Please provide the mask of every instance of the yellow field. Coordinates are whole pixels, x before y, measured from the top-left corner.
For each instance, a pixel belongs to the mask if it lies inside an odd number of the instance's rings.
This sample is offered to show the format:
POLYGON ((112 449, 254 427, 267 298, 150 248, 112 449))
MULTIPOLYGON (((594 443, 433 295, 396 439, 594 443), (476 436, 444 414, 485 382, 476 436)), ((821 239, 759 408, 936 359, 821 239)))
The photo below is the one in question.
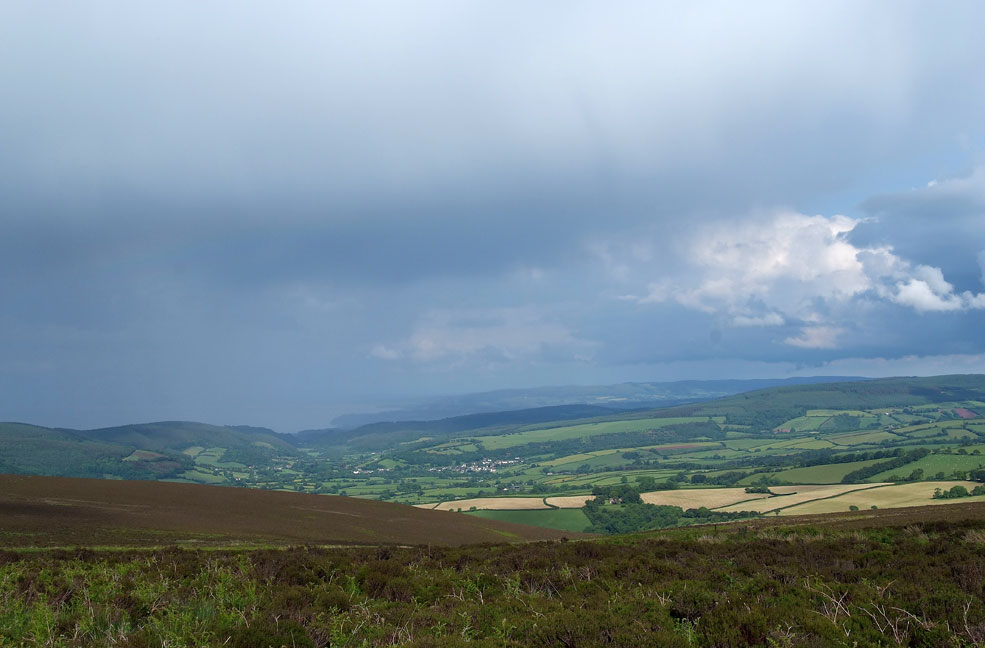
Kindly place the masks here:
POLYGON ((918 482, 902 484, 888 485, 869 490, 851 492, 835 498, 809 502, 781 511, 781 515, 794 515, 839 512, 848 511, 850 506, 854 505, 864 510, 876 505, 881 509, 914 506, 985 501, 985 496, 950 499, 932 499, 932 494, 937 487, 946 490, 955 485, 962 485, 970 491, 980 483, 960 481, 947 481, 945 482, 918 482))
MULTIPOLYGON (((769 494, 746 493, 744 488, 715 488, 713 489, 688 489, 642 493, 641 497, 644 503, 660 505, 678 506, 684 509, 705 507, 711 509, 728 506, 747 500, 754 500, 769 497, 769 494)), ((752 510, 743 503, 738 510, 752 510)))
POLYGON ((839 484, 837 485, 817 485, 783 486, 770 487, 773 492, 784 497, 773 497, 759 501, 737 504, 723 507, 719 510, 730 512, 747 510, 765 513, 778 509, 799 504, 813 500, 835 496, 852 491, 871 488, 877 484, 859 484, 847 485, 839 484))
POLYGON ((550 497, 546 498, 547 504, 561 508, 582 508, 588 500, 594 499, 594 495, 579 495, 575 496, 566 496, 550 497))
MULTIPOLYGON (((946 491, 955 485, 963 485, 970 491, 979 483, 962 481, 899 483, 775 486, 770 489, 779 497, 745 492, 744 488, 685 489, 644 493, 640 496, 645 503, 660 505, 678 506, 684 509, 704 507, 725 512, 752 511, 767 513, 780 509, 782 515, 816 514, 847 511, 852 504, 866 510, 874 505, 881 509, 932 504, 985 501, 985 496, 969 498, 933 500, 932 495, 936 487, 946 491)), ((554 507, 565 509, 581 508, 594 496, 588 495, 550 497, 545 500, 535 497, 491 498, 478 498, 414 505, 419 508, 442 510, 468 510, 474 507, 478 510, 542 510, 554 507)))
POLYGON ((460 508, 465 512, 474 506, 477 510, 525 510, 548 509, 549 507, 545 505, 542 498, 528 497, 519 497, 515 498, 477 498, 442 502, 432 508, 436 510, 456 510, 460 508))

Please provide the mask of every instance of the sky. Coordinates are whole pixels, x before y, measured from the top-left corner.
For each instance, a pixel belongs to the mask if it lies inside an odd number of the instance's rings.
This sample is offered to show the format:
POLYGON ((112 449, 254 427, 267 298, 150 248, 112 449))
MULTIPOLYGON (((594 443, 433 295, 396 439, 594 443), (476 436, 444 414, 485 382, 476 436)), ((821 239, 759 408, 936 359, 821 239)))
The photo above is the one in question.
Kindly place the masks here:
POLYGON ((284 432, 327 426, 334 416, 398 398, 543 385, 814 375, 887 376, 985 372, 985 16, 981 2, 429 2, 12 2, 0 4, 0 419, 81 428, 158 420, 264 425, 284 432))

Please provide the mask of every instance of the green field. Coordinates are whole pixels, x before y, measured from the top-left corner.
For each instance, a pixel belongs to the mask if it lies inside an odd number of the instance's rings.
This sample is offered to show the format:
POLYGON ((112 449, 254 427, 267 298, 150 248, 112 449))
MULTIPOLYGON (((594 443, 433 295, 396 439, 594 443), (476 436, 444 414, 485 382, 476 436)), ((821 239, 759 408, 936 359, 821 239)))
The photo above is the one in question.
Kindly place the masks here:
MULTIPOLYGON (((876 459, 834 464, 828 464, 790 469, 773 474, 776 479, 796 484, 839 484, 847 474, 855 470, 877 463, 883 460, 876 459)), ((753 476, 739 482, 753 482, 753 476)), ((877 478, 872 481, 879 481, 877 478)))
POLYGON ((633 420, 613 421, 557 427, 533 429, 511 434, 482 437, 478 439, 486 450, 499 450, 534 443, 540 443, 552 441, 561 441, 601 435, 631 432, 644 432, 666 426, 684 423, 707 422, 710 417, 674 417, 633 420))
POLYGON ((206 472, 199 470, 190 470, 184 472, 181 476, 186 479, 197 483, 210 484, 220 484, 228 481, 223 477, 210 472, 206 472))
POLYGON ((933 479, 939 472, 944 472, 944 478, 951 478, 953 471, 957 470, 964 471, 974 470, 985 466, 985 455, 936 454, 932 454, 919 460, 893 470, 888 470, 873 476, 868 481, 877 482, 886 480, 889 476, 894 475, 905 477, 913 471, 918 469, 923 470, 925 479, 933 479))
POLYGON ((809 416, 798 417, 785 422, 779 425, 777 429, 792 430, 799 432, 803 432, 816 431, 826 421, 830 418, 830 414, 822 416, 818 415, 807 415, 809 416))
POLYGON ((469 515, 499 521, 524 524, 565 531, 579 532, 583 531, 590 525, 590 521, 581 509, 550 509, 542 510, 493 511, 489 510, 472 511, 467 513, 469 515))
POLYGON ((870 431, 848 434, 831 435, 833 436, 826 437, 835 444, 849 446, 868 444, 878 444, 885 440, 888 441, 896 441, 901 440, 899 436, 887 431, 870 431))

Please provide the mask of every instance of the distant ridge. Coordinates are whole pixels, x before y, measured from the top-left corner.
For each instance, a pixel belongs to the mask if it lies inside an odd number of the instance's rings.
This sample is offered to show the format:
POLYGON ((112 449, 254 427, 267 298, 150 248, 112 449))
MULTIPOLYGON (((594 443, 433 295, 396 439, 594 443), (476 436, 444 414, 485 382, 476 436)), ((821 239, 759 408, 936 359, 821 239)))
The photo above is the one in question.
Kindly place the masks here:
POLYGON ((509 425, 529 424, 599 417, 613 414, 626 410, 589 405, 575 404, 506 411, 471 414, 430 421, 418 421, 412 420, 370 423, 351 429, 306 430, 297 434, 298 444, 340 445, 358 438, 370 443, 381 439, 404 440, 415 433, 448 434, 469 430, 509 425))
POLYGON ((665 407, 692 402, 709 400, 743 392, 773 387, 835 382, 862 381, 868 378, 845 376, 818 376, 768 379, 687 380, 663 382, 631 382, 608 385, 582 386, 553 386, 519 389, 508 389, 413 400, 402 407, 370 413, 357 413, 342 415, 332 421, 332 428, 352 428, 379 422, 431 421, 472 414, 524 410, 552 406, 583 404, 618 410, 665 407))

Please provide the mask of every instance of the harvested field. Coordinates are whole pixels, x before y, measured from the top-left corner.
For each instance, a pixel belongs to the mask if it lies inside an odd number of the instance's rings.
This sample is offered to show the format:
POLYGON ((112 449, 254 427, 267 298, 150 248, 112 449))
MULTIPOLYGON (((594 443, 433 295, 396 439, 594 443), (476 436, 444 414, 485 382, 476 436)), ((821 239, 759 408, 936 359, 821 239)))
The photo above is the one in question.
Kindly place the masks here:
POLYGON ((551 508, 544 504, 543 498, 531 497, 517 497, 515 498, 476 498, 442 502, 433 508, 434 510, 443 511, 451 511, 460 509, 466 511, 473 507, 479 510, 527 510, 546 509, 551 508))
POLYGON ((175 483, 0 475, 0 547, 31 546, 137 546, 192 543, 200 546, 242 544, 460 544, 560 538, 561 532, 377 501, 345 497, 175 483))
POLYGON ((746 493, 744 488, 719 488, 717 489, 688 489, 650 492, 641 494, 642 500, 646 503, 661 505, 678 506, 684 509, 705 507, 709 509, 715 509, 731 505, 739 506, 736 510, 758 510, 744 504, 737 504, 746 500, 755 500, 767 498, 769 494, 746 493))
POLYGON ((814 500, 836 496, 852 491, 871 488, 876 485, 869 484, 840 485, 788 486, 781 486, 771 487, 771 491, 782 497, 773 497, 759 501, 745 503, 722 507, 720 510, 728 512, 747 510, 758 511, 764 513, 814 500))
POLYGON ((843 512, 848 511, 850 506, 857 506, 861 509, 869 509, 874 505, 880 509, 905 507, 980 502, 985 500, 985 496, 954 499, 931 499, 936 488, 946 490, 956 485, 962 485, 970 491, 979 483, 963 481, 946 481, 944 482, 918 482, 888 485, 862 491, 855 491, 830 499, 812 501, 781 511, 781 515, 794 515, 843 512))
POLYGON ((547 504, 560 508, 565 509, 583 508, 585 504, 588 500, 594 499, 593 495, 589 495, 564 496, 550 497, 546 498, 547 504))

